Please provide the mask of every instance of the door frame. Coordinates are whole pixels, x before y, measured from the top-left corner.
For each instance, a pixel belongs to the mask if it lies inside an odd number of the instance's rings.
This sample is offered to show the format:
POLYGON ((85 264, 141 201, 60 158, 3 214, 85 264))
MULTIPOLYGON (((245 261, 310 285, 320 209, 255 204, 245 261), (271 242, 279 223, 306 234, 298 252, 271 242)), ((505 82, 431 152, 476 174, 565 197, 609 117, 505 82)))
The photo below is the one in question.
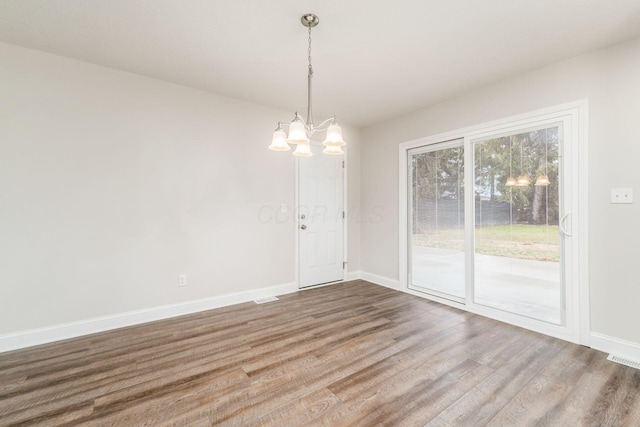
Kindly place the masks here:
MULTIPOLYGON (((299 186, 300 172, 300 162, 305 160, 305 158, 296 156, 295 169, 295 205, 293 215, 293 223, 295 231, 294 278, 298 290, 305 290, 339 283, 339 281, 322 284, 301 287, 300 282, 300 220, 299 216, 300 204, 300 190, 299 186)), ((348 164, 347 159, 348 151, 346 146, 342 147, 344 153, 342 156, 343 165, 342 172, 342 176, 343 210, 345 214, 343 221, 343 274, 342 281, 347 281, 348 269, 348 241, 347 237, 348 233, 348 221, 349 215, 347 203, 347 172, 348 164)), ((322 153, 323 145, 318 141, 312 141, 310 143, 313 150, 313 155, 328 155, 322 153)))
MULTIPOLYGON (((588 177, 587 173, 588 159, 587 155, 588 131, 588 99, 576 101, 451 131, 406 142, 399 144, 399 281, 401 290, 408 293, 548 335, 587 346, 590 341, 588 262, 588 177), (408 195, 408 158, 410 149, 456 139, 465 138, 465 153, 471 146, 471 140, 476 139, 477 135, 489 132, 498 133, 502 130, 514 127, 525 126, 540 120, 562 119, 569 116, 571 123, 571 146, 572 150, 571 181, 579 184, 572 194, 572 205, 576 207, 571 218, 574 250, 572 254, 572 269, 570 273, 574 282, 572 297, 575 304, 574 314, 571 319, 567 316, 566 323, 568 327, 561 327, 536 321, 532 321, 517 315, 483 307, 472 303, 461 303, 410 289, 408 281, 409 275, 409 247, 408 228, 409 224, 408 195)), ((468 261, 465 272, 469 279, 473 266, 468 261)), ((472 176, 467 173, 473 165, 465 165, 465 178, 472 176)), ((465 250, 471 250, 472 242, 467 242, 465 250)), ((470 216, 473 210, 467 208, 465 215, 470 216)))

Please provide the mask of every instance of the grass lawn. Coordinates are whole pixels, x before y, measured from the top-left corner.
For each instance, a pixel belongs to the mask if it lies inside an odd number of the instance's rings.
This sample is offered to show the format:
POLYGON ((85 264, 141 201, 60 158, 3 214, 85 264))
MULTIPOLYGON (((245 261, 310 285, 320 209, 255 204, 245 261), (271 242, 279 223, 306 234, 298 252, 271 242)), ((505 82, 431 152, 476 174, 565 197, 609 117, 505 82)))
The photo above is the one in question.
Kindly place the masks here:
MULTIPOLYGON (((476 253, 524 259, 547 261, 559 261, 560 253, 560 240, 558 226, 519 225, 508 225, 476 227, 475 241, 476 253)), ((419 246, 464 250, 464 230, 451 228, 420 234, 413 234, 413 244, 419 246)))

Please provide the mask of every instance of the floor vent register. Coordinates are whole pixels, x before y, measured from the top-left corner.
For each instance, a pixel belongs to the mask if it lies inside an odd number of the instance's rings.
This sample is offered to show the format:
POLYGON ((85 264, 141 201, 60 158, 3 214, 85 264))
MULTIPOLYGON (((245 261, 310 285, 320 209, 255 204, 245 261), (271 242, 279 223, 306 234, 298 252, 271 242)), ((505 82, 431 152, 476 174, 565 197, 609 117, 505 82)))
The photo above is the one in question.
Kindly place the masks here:
POLYGON ((622 357, 611 354, 610 354, 607 359, 611 361, 631 367, 636 369, 640 369, 640 363, 638 362, 623 358, 622 357))

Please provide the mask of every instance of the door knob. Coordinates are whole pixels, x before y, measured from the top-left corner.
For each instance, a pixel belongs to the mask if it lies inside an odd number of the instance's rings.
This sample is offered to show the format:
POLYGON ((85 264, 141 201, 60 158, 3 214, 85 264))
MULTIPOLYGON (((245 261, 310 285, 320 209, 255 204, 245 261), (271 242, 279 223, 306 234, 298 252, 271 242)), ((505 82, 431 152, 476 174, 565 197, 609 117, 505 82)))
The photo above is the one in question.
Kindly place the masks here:
POLYGON ((303 230, 304 230, 308 227, 304 224, 303 224, 299 227, 303 230))

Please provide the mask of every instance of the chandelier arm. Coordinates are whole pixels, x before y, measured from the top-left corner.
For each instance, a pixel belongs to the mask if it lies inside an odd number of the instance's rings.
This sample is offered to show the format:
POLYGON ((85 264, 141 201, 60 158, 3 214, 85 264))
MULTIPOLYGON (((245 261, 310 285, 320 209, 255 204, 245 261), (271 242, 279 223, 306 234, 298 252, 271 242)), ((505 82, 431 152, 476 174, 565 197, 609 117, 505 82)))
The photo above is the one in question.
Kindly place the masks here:
MULTIPOLYGON (((284 127, 289 128, 291 126, 291 122, 278 122, 278 128, 282 128, 284 127)), ((304 123, 302 124, 305 124, 305 131, 306 129, 306 124, 304 123)), ((301 116, 300 116, 301 118, 303 117, 301 116)))
POLYGON ((335 122, 335 116, 332 116, 324 121, 313 129, 316 131, 323 131, 327 130, 329 126, 325 126, 328 122, 332 121, 335 122))

